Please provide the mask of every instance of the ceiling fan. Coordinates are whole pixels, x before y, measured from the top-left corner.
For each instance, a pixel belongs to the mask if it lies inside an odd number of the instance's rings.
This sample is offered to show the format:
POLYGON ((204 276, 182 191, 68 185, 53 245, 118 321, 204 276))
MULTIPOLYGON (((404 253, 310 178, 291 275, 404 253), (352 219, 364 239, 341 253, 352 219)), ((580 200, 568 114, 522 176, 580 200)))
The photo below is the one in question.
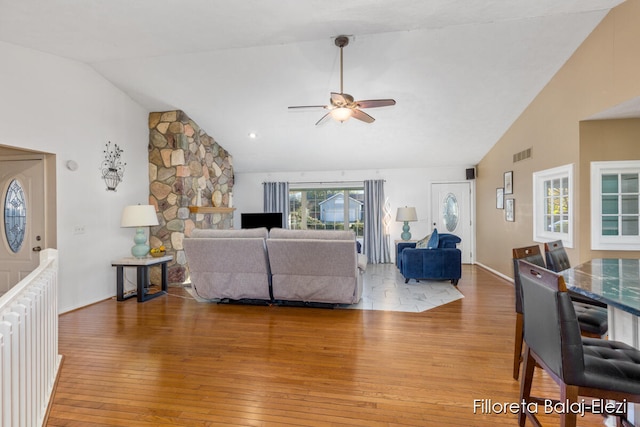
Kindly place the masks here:
POLYGON ((361 110, 361 109, 396 105, 395 99, 388 99, 366 100, 355 101, 352 95, 343 92, 343 48, 348 45, 349 41, 348 36, 342 35, 335 38, 335 45, 340 48, 340 93, 331 92, 330 105, 289 106, 288 109, 315 108, 322 108, 330 111, 316 122, 316 126, 323 123, 331 117, 338 121, 343 122, 352 117, 367 123, 371 123, 375 121, 373 117, 361 110))

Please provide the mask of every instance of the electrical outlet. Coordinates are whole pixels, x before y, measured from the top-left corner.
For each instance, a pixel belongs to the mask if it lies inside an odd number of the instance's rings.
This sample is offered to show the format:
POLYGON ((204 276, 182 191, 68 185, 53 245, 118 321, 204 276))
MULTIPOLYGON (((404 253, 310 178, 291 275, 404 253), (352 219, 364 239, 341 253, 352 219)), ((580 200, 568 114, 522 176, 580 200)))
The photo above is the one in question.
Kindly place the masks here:
POLYGON ((75 235, 84 234, 85 232, 85 226, 83 225, 75 225, 73 228, 73 234, 75 235))

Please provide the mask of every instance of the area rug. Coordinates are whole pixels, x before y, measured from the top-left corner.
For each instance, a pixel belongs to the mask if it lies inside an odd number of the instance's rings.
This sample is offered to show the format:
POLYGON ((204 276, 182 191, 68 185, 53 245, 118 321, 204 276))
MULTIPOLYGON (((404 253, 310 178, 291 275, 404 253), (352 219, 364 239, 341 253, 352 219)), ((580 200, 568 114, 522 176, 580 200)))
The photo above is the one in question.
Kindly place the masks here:
POLYGON ((369 264, 365 273, 362 299, 358 304, 341 306, 342 308, 351 309, 392 311, 403 312, 423 312, 460 299, 464 297, 460 291, 448 281, 434 281, 422 280, 418 282, 411 280, 405 284, 404 278, 394 264, 369 264))
MULTIPOLYGON (((422 280, 418 282, 412 280, 405 285, 404 279, 395 266, 391 264, 369 264, 363 280, 363 293, 361 301, 357 304, 349 305, 339 305, 340 309, 374 310, 402 312, 423 312, 460 299, 464 297, 460 291, 448 281, 428 281, 422 280)), ((216 302, 199 297, 190 286, 184 288, 197 302, 216 302)))

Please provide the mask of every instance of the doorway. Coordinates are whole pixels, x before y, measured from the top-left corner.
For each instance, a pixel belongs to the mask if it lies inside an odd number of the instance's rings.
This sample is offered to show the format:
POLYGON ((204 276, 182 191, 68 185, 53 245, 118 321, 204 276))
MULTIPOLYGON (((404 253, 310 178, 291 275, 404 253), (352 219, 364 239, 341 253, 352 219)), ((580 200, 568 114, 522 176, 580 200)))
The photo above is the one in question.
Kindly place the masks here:
POLYGON ((0 201, 3 213, 0 222, 0 295, 5 293, 25 277, 39 265, 39 250, 56 247, 55 217, 55 156, 45 153, 38 153, 0 145, 0 201))
POLYGON ((473 251, 474 243, 472 197, 472 188, 470 182, 448 182, 444 183, 431 183, 431 210, 432 226, 438 229, 438 233, 449 233, 454 234, 461 238, 461 242, 458 246, 462 253, 462 263, 467 264, 473 264, 473 251))

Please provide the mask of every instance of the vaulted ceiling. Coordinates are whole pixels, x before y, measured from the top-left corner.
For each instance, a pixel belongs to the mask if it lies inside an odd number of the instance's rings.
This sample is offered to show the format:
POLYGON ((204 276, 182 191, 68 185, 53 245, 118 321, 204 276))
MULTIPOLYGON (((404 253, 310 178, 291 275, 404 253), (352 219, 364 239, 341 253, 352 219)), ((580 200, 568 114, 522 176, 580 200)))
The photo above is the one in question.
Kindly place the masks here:
POLYGON ((236 172, 251 172, 369 169, 477 164, 607 13, 623 0, 349 0, 179 0, 0 0, 0 40, 88 64, 150 111, 183 110, 233 155, 236 172), (339 92, 339 50, 332 39, 341 34, 350 35, 350 44, 344 48, 344 91, 359 99, 394 98, 398 105, 365 110, 377 120, 371 125, 351 119, 343 123, 331 121, 315 127, 324 110, 289 111, 288 105, 327 105, 330 92, 339 92))

